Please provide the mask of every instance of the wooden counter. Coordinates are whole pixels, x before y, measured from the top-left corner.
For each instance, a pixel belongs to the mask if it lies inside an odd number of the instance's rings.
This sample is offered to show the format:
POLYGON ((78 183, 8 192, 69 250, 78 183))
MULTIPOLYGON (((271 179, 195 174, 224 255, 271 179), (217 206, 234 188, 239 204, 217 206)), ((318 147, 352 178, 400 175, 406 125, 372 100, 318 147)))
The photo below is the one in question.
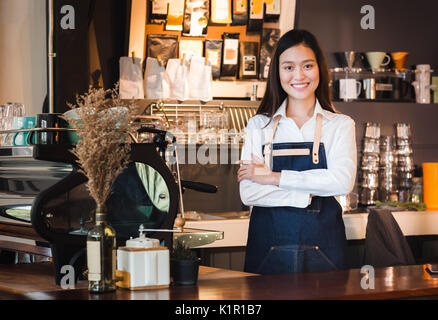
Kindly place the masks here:
POLYGON ((382 268, 375 269, 375 282, 374 289, 361 289, 361 282, 364 276, 359 269, 317 273, 304 273, 260 276, 246 273, 201 266, 198 284, 194 286, 173 286, 169 288, 139 291, 129 291, 121 288, 112 293, 100 294, 90 294, 87 289, 85 281, 81 281, 75 289, 64 290, 54 285, 51 276, 52 265, 48 264, 36 264, 32 265, 18 265, 0 266, 0 299, 63 300, 71 299, 78 300, 282 300, 305 299, 394 299, 433 296, 438 296, 438 279, 428 274, 423 265, 405 266, 382 268))

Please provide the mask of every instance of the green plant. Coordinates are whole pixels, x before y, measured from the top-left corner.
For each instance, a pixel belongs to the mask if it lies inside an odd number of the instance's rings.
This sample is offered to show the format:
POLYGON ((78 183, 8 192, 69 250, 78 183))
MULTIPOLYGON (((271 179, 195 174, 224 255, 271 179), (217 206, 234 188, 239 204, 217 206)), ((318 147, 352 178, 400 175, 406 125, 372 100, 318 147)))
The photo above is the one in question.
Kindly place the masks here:
POLYGON ((191 249, 182 242, 180 241, 176 241, 172 251, 171 258, 175 260, 192 260, 197 261, 198 259, 195 251, 191 249))
POLYGON ((376 201, 376 206, 380 207, 385 206, 393 207, 404 208, 410 210, 421 211, 425 211, 426 209, 426 205, 423 203, 403 202, 398 202, 394 201, 386 202, 376 201))

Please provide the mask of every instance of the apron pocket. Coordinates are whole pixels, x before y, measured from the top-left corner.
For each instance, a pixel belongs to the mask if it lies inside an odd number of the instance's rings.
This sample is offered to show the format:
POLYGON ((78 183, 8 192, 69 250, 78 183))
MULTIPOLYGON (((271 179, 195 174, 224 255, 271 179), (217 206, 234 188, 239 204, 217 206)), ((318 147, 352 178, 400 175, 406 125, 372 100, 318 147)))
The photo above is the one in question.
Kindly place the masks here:
POLYGON ((309 249, 305 249, 305 257, 302 262, 304 263, 303 268, 304 272, 317 272, 326 271, 337 270, 338 268, 324 252, 317 246, 309 246, 309 249))
POLYGON ((257 273, 264 274, 277 274, 301 272, 312 272, 336 270, 337 268, 335 264, 326 256, 318 246, 298 245, 286 245, 282 246, 272 246, 257 270, 257 273))
POLYGON ((322 198, 317 196, 313 197, 312 198, 311 204, 307 207, 305 209, 306 212, 309 213, 319 213, 321 209, 322 203, 322 198))

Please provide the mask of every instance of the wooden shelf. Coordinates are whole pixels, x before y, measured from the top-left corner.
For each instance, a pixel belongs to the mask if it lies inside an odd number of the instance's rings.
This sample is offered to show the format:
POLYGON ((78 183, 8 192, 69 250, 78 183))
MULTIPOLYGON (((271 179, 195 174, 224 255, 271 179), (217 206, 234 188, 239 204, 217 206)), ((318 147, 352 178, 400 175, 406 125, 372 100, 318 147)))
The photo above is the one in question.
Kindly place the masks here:
POLYGON ((249 98, 251 97, 253 85, 256 84, 257 86, 257 98, 262 98, 265 92, 266 86, 266 82, 255 79, 253 80, 242 80, 224 81, 218 80, 213 82, 212 86, 213 98, 249 98))

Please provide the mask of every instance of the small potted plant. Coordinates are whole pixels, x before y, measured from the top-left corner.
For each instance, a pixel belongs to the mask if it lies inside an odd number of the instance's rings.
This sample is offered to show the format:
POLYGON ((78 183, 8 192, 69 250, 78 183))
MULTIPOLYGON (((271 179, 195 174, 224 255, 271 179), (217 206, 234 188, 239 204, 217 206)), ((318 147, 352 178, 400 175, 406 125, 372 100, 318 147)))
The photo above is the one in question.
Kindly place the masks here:
POLYGON ((191 249, 183 243, 181 241, 177 241, 172 251, 170 262, 170 269, 171 275, 173 279, 173 284, 178 285, 195 285, 197 282, 199 266, 199 259, 197 256, 195 251, 191 249))

